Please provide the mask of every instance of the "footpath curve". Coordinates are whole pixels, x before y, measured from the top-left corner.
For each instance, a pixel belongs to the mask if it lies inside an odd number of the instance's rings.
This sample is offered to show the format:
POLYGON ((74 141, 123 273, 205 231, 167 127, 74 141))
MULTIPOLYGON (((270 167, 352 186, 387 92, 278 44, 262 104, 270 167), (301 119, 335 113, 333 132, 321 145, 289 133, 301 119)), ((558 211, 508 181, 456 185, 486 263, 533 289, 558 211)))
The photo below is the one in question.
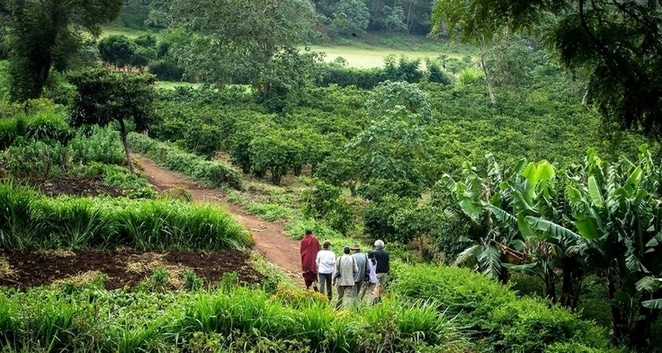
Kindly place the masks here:
POLYGON ((242 207, 225 201, 225 195, 222 190, 202 188, 181 174, 159 167, 146 157, 138 155, 132 155, 133 159, 144 172, 149 182, 160 191, 163 192, 175 187, 182 188, 188 191, 192 197, 194 203, 210 203, 218 205, 224 209, 250 232, 255 242, 254 250, 260 254, 269 262, 280 268, 299 284, 303 285, 300 267, 299 242, 286 236, 282 224, 265 221, 257 217, 247 214, 242 207))

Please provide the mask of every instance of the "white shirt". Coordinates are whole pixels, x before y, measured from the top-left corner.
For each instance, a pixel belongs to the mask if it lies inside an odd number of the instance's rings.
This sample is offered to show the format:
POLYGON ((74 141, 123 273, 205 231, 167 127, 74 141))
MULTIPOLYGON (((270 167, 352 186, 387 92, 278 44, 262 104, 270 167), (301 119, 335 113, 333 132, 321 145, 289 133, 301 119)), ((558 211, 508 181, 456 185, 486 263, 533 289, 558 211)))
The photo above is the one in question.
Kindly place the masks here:
POLYGON ((330 274, 334 272, 335 266, 335 254, 330 250, 320 250, 317 254, 316 259, 316 263, 318 266, 318 273, 323 274, 330 274))

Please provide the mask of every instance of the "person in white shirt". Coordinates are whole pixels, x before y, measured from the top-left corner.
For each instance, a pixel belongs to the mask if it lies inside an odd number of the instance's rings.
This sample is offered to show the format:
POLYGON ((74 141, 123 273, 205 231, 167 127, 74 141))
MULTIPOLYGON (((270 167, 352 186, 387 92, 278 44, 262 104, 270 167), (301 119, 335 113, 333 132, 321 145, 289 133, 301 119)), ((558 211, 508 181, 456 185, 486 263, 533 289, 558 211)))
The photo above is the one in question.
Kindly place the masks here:
POLYGON ((316 257, 317 271, 319 278, 320 287, 319 289, 321 293, 324 293, 326 288, 326 293, 330 302, 332 299, 332 282, 335 265, 335 254, 330 250, 332 246, 331 241, 325 240, 322 245, 322 249, 318 252, 316 257))

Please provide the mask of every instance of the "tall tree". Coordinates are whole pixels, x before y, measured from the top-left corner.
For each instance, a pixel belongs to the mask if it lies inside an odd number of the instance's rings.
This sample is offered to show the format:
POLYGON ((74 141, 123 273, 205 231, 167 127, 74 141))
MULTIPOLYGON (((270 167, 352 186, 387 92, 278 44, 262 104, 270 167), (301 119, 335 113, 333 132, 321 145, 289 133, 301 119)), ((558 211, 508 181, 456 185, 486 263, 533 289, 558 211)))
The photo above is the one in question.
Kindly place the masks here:
POLYGON ((11 100, 22 101, 40 96, 48 79, 52 67, 61 72, 68 68, 71 60, 84 43, 80 32, 84 30, 97 37, 101 31, 100 25, 110 22, 117 17, 124 1, 120 0, 6 0, 2 6, 8 14, 9 21, 8 26, 10 34, 10 90, 11 100))
MULTIPOLYGON (((485 33, 490 33, 497 23, 516 31, 534 31, 546 38, 550 48, 557 52, 561 61, 566 67, 586 74, 588 79, 588 100, 598 108, 607 121, 616 122, 623 128, 657 136, 662 135, 662 82, 658 79, 662 74, 662 13, 659 0, 590 0, 534 0, 530 1, 508 0, 440 0, 439 3, 453 2, 472 26, 462 28, 464 37, 478 39, 485 33)), ((435 15, 447 16, 435 9, 435 15)))
POLYGON ((195 75, 205 82, 218 85, 240 81, 250 82, 260 96, 266 99, 279 90, 293 89, 303 84, 302 80, 309 78, 308 63, 312 63, 311 57, 300 54, 299 46, 304 45, 313 31, 315 16, 314 10, 309 0, 203 0, 194 2, 185 0, 170 0, 170 10, 173 21, 172 25, 185 28, 185 34, 171 48, 189 74, 195 75))
POLYGON ((488 67, 487 63, 489 54, 492 46, 508 37, 510 24, 498 18, 489 17, 489 15, 478 12, 471 3, 473 0, 438 0, 434 5, 432 13, 432 29, 434 34, 445 33, 452 37, 458 35, 462 41, 469 42, 477 45, 480 50, 479 62, 485 78, 491 103, 496 103, 496 97, 494 93, 494 81, 493 76, 488 67))
POLYGON ((402 180, 420 187, 424 182, 423 174, 417 162, 429 158, 429 152, 425 144, 428 133, 428 128, 433 119, 427 95, 415 85, 404 82, 395 82, 387 81, 378 85, 366 103, 367 114, 370 119, 370 126, 356 136, 346 147, 347 151, 357 157, 362 182, 367 183, 374 179, 378 179, 395 181, 402 180))

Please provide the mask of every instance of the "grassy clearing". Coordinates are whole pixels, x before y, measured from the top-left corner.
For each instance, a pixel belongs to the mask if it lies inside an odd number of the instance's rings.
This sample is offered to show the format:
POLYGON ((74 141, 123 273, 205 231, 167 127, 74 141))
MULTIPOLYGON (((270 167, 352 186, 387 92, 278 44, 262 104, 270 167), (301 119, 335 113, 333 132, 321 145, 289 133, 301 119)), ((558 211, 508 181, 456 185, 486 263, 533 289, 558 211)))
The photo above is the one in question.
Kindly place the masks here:
POLYGON ((106 27, 102 29, 102 32, 99 38, 102 38, 117 35, 123 35, 129 38, 133 39, 138 37, 142 35, 146 35, 148 34, 154 36, 158 39, 162 35, 158 32, 141 30, 124 27, 106 27))
POLYGON ((157 89, 169 90, 173 90, 178 87, 189 87, 194 89, 198 89, 202 87, 202 83, 177 82, 169 81, 159 81, 155 84, 157 89))
POLYGON ((403 56, 410 59, 420 58, 422 62, 425 58, 434 59, 443 54, 450 58, 460 59, 468 54, 462 53, 455 53, 443 52, 441 47, 438 51, 425 50, 423 51, 417 51, 394 49, 372 46, 361 47, 347 46, 312 46, 310 50, 326 53, 325 61, 332 62, 340 57, 344 58, 350 67, 361 68, 367 68, 380 67, 384 66, 384 58, 389 55, 394 55, 398 57, 403 56))

